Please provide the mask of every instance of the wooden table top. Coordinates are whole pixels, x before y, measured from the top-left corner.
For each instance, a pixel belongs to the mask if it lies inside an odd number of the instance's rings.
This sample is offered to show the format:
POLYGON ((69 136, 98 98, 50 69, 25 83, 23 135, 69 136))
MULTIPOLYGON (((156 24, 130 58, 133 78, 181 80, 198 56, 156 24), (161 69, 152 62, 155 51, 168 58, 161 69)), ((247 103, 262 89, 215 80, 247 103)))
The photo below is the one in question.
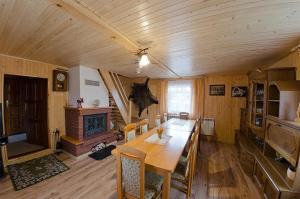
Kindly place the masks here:
MULTIPOLYGON (((157 127, 139 136, 135 139, 129 142, 125 143, 125 146, 129 146, 137 149, 147 154, 145 161, 146 166, 156 170, 161 170, 173 173, 175 169, 181 155, 187 143, 191 133, 191 131, 163 127, 164 129, 164 133, 170 136, 172 136, 169 141, 165 144, 159 145, 161 144, 156 144, 147 142, 144 140, 156 133, 157 127)), ((188 126, 195 124, 195 120, 185 120, 185 122, 189 124, 188 126)), ((112 151, 113 155, 116 155, 116 150, 112 151)))
POLYGON ((160 125, 162 126, 162 127, 170 129, 181 130, 192 132, 195 125, 195 120, 187 120, 181 119, 173 118, 171 119, 166 122, 160 125))

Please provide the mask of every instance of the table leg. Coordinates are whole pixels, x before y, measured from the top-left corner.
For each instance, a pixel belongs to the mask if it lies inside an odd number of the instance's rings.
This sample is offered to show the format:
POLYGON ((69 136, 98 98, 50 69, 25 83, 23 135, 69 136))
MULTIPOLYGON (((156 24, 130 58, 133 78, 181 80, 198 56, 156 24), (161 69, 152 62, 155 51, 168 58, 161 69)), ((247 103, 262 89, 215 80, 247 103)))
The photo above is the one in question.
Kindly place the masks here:
POLYGON ((122 181, 121 177, 122 178, 121 174, 120 170, 121 172, 121 167, 120 160, 117 159, 116 170, 117 168, 117 193, 118 199, 122 199, 123 198, 122 193, 122 181))
POLYGON ((171 180, 171 173, 167 172, 166 174, 165 172, 164 179, 162 194, 162 198, 164 199, 168 199, 170 198, 170 194, 171 180))

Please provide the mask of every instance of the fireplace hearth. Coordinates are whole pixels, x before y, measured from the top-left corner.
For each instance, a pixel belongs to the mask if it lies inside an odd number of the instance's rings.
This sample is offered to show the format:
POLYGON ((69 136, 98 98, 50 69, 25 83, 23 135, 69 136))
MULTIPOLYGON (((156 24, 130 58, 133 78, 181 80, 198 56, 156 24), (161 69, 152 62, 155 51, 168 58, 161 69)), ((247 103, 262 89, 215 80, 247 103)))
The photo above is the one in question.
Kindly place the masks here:
POLYGON ((112 110, 110 107, 96 108, 76 108, 66 107, 65 110, 66 132, 66 135, 61 137, 64 149, 74 155, 77 156, 90 151, 92 147, 102 142, 110 143, 117 139, 116 135, 112 132, 110 132, 110 114, 112 110))

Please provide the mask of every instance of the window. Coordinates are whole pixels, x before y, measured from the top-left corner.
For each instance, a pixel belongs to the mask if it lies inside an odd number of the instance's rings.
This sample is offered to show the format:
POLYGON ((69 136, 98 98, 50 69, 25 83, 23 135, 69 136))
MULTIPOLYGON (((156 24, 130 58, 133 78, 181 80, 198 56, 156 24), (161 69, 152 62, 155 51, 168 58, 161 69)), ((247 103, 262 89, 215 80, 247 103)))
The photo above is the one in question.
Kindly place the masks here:
POLYGON ((190 80, 179 80, 177 81, 169 81, 168 84, 168 90, 167 103, 168 111, 169 113, 173 113, 186 112, 191 113, 192 103, 192 81, 190 80))

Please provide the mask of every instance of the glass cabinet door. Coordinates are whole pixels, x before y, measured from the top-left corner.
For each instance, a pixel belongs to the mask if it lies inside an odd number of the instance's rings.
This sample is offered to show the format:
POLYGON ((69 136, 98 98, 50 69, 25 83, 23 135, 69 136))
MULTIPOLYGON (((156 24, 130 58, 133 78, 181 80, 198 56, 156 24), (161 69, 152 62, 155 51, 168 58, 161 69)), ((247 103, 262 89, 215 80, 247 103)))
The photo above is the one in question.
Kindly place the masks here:
POLYGON ((253 96, 252 103, 253 101, 252 112, 252 124, 257 127, 263 127, 264 113, 264 97, 265 91, 264 84, 262 83, 254 83, 253 86, 253 96))

